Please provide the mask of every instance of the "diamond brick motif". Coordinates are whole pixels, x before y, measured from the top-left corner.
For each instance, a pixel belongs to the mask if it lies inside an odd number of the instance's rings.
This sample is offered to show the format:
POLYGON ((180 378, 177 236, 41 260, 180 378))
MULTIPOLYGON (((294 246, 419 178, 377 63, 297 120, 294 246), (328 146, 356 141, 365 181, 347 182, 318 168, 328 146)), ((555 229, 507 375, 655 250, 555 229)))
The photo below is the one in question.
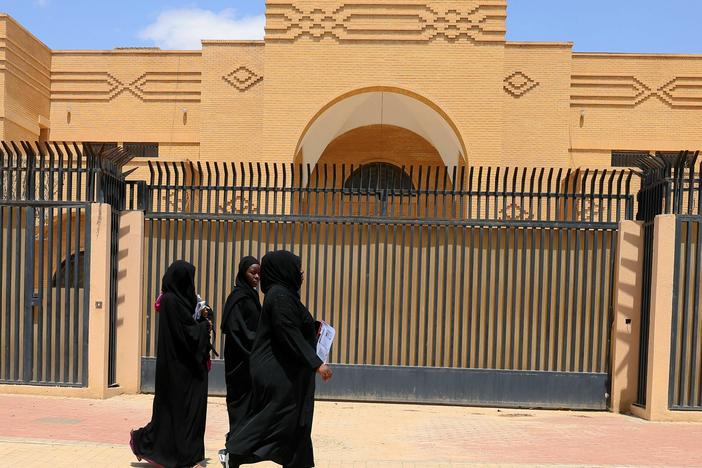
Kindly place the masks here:
POLYGON ((539 83, 531 78, 521 71, 517 71, 504 79, 504 90, 509 94, 516 98, 520 98, 521 97, 538 86, 539 86, 539 83))
POLYGON ((241 66, 221 78, 235 88, 242 92, 248 90, 264 78, 248 68, 244 66, 241 66))

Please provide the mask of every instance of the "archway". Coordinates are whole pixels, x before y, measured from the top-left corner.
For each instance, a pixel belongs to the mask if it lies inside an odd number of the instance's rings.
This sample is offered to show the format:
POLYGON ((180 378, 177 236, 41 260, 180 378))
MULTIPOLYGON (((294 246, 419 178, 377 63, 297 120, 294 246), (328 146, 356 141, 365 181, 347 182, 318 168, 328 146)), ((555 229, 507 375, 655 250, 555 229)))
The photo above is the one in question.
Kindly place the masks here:
MULTIPOLYGON (((325 190, 332 187, 339 189, 355 166, 372 163, 386 163, 401 168, 409 168, 408 175, 416 186, 428 190, 450 185, 453 179, 451 168, 467 164, 466 149, 456 125, 440 107, 420 95, 403 89, 390 87, 373 87, 361 89, 339 96, 321 109, 310 121, 300 136, 295 154, 295 162, 304 168, 301 175, 303 184, 316 189, 326 189, 309 195, 297 208, 305 212, 358 214, 385 213, 389 205, 395 215, 425 215, 416 211, 420 205, 416 196, 412 199, 406 192, 399 195, 393 190, 387 198, 358 194, 350 194, 345 190, 339 197, 328 196, 325 190), (426 177, 430 171, 433 177, 426 177)), ((453 205, 449 210, 441 201, 443 216, 455 216, 453 205)))
MULTIPOLYGON (((399 88, 385 87, 374 87, 357 90, 343 95, 335 99, 319 111, 310 121, 300 137, 295 153, 297 163, 308 164, 314 168, 330 143, 339 137, 353 130, 364 127, 396 127, 408 130, 424 139, 435 148, 444 165, 449 167, 467 164, 467 155, 464 143, 455 125, 446 113, 438 106, 420 95, 399 88)), ((407 164, 417 164, 413 160, 407 164)), ((350 163, 358 161, 345 161, 350 163)))
POLYGON ((309 168, 307 186, 310 190, 300 201, 299 209, 304 213, 322 215, 334 215, 412 217, 422 216, 455 217, 454 199, 450 196, 453 173, 444 163, 436 148, 425 139, 411 131, 400 127, 384 125, 371 125, 350 130, 330 142, 314 166, 309 168))

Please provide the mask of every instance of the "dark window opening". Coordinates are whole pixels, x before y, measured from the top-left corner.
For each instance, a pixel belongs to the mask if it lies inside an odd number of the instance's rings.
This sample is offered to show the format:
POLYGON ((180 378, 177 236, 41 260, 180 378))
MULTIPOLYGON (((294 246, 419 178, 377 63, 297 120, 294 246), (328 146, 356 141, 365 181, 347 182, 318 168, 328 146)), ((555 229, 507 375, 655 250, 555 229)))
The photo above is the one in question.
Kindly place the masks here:
POLYGON ((123 147, 125 151, 136 157, 143 158, 158 158, 159 148, 158 143, 124 143, 123 147))

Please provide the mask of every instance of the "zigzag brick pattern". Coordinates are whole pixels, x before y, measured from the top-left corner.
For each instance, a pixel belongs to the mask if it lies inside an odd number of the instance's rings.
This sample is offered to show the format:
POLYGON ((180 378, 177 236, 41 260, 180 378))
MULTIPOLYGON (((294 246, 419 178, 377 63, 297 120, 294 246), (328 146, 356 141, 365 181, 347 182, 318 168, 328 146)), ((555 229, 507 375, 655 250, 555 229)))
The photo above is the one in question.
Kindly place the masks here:
POLYGON ((364 42, 403 41, 428 42, 441 39, 451 42, 462 41, 485 42, 504 42, 506 9, 504 3, 467 1, 461 8, 441 6, 441 2, 418 4, 402 4, 336 3, 324 8, 306 8, 297 4, 270 4, 267 8, 266 41, 293 41, 303 38, 319 39, 328 38, 341 42, 364 42))

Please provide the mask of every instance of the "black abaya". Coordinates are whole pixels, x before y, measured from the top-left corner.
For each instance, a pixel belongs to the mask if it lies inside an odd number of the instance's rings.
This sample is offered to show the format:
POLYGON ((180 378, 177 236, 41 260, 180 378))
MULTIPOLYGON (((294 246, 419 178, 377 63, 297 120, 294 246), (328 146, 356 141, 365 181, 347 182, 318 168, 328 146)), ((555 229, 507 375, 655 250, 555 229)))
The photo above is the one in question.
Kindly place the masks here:
POLYGON ((265 256, 261 264, 261 283, 265 298, 254 347, 250 357, 252 384, 252 393, 249 411, 237 431, 231 434, 226 446, 230 456, 230 466, 269 460, 290 468, 305 468, 315 466, 311 437, 314 403, 315 371, 322 363, 315 351, 316 329, 315 320, 300 300, 298 292, 302 281, 299 258, 289 252, 273 252, 265 256))
POLYGON ((132 448, 137 457, 159 464, 167 468, 191 467, 204 459, 204 437, 206 417, 208 381, 205 361, 210 348, 209 339, 209 330, 207 322, 197 323, 192 316, 196 303, 194 284, 194 267, 187 262, 179 261, 170 266, 163 279, 163 294, 159 315, 157 355, 152 419, 146 426, 133 432, 132 439, 132 448))
POLYGON ((249 360, 255 337, 261 311, 261 305, 257 291, 249 285, 246 279, 246 272, 249 267, 258 263, 257 259, 249 256, 242 259, 239 264, 239 269, 236 279, 236 285, 225 304, 222 319, 222 331, 225 337, 224 359, 225 363, 226 399, 229 419, 229 429, 230 433, 234 431, 245 416, 251 391, 251 384, 249 360))

